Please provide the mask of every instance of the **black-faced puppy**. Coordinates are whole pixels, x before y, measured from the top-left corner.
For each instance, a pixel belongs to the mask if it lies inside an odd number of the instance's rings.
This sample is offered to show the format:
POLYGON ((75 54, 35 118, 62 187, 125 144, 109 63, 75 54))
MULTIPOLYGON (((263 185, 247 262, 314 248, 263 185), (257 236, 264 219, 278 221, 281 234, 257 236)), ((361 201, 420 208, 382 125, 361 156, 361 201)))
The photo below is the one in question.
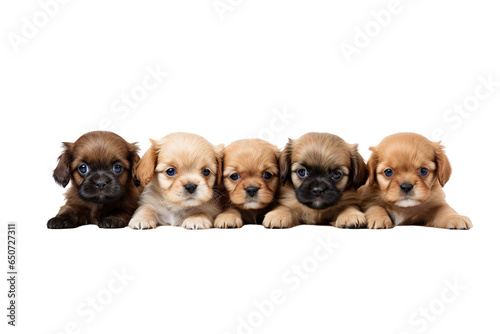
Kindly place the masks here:
POLYGON ((473 225, 468 217, 460 215, 446 203, 443 187, 451 176, 451 166, 442 145, 415 133, 399 133, 386 137, 377 147, 371 147, 372 154, 368 162, 369 174, 369 182, 360 189, 363 200, 363 209, 366 215, 368 228, 391 228, 397 225, 420 225, 452 229, 470 229, 473 225))
POLYGON ((245 223, 261 224, 264 216, 275 204, 275 195, 279 186, 279 168, 278 164, 279 154, 279 149, 265 140, 257 139, 245 139, 236 141, 224 148, 223 157, 223 183, 229 199, 224 212, 218 215, 215 221, 215 227, 222 228, 239 228, 245 223))
POLYGON ((296 140, 290 140, 281 154, 280 159, 280 167, 281 179, 284 184, 278 197, 279 206, 265 215, 263 225, 270 228, 286 228, 301 224, 330 224, 337 227, 352 228, 365 226, 365 218, 359 207, 361 199, 356 191, 367 179, 367 168, 355 145, 348 144, 338 136, 326 133, 308 133, 296 140))
POLYGON ((166 225, 181 226, 187 229, 207 229, 213 227, 214 218, 222 211, 222 205, 219 200, 220 195, 217 186, 220 182, 221 172, 221 156, 222 146, 214 146, 201 136, 187 133, 174 133, 157 140, 151 140, 151 146, 136 166, 135 172, 138 179, 146 185, 139 201, 140 205, 129 223, 129 227, 136 229, 146 229, 155 228, 159 225, 166 225))
POLYGON ((66 203, 55 217, 49 220, 47 224, 47 228, 72 228, 87 224, 94 224, 106 228, 126 227, 138 204, 138 198, 142 187, 135 183, 132 174, 132 168, 139 160, 138 149, 136 145, 127 142, 121 137, 111 132, 101 131, 95 131, 83 135, 74 143, 63 143, 65 149, 59 158, 59 162, 53 174, 54 180, 64 188, 71 180, 71 185, 66 194, 66 203))

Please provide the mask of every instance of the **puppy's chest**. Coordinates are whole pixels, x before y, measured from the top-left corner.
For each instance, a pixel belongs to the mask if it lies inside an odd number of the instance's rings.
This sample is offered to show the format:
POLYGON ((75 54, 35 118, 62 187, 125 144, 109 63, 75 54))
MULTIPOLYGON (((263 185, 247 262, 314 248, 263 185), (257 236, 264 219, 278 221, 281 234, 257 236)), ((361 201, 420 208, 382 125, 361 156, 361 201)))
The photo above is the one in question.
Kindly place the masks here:
POLYGON ((109 207, 101 205, 92 205, 88 210, 88 219, 87 224, 93 224, 97 225, 103 218, 108 216, 112 211, 120 211, 117 209, 109 208, 109 207))
POLYGON ((238 209, 242 217, 242 220, 247 224, 261 224, 265 214, 266 213, 270 210, 265 209, 257 210, 242 210, 238 209))
POLYGON ((405 221, 406 217, 406 216, 394 211, 389 211, 389 213, 393 222, 395 226, 400 225, 405 221))
POLYGON ((391 218, 391 219, 395 226, 402 225, 407 225, 420 224, 422 220, 421 214, 422 213, 418 210, 407 209, 403 211, 398 210, 394 210, 388 209, 388 212, 391 218))
POLYGON ((186 217, 188 215, 184 212, 176 212, 168 210, 165 210, 161 212, 157 212, 158 220, 160 224, 161 225, 165 225, 180 226, 186 217))
POLYGON ((300 219, 303 223, 311 225, 319 225, 328 224, 336 220, 338 214, 338 210, 334 209, 316 210, 307 208, 303 208, 300 211, 300 219))

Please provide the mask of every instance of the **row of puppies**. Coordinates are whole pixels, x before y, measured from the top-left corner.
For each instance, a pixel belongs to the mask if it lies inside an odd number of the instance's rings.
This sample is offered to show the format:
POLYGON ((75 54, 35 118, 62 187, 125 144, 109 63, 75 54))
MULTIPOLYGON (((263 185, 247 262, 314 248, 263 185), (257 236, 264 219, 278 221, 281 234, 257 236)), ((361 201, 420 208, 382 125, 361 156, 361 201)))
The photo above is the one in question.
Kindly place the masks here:
POLYGON ((451 168, 442 146, 414 133, 400 133, 385 138, 378 146, 369 148, 373 152, 366 165, 355 145, 349 144, 337 136, 326 133, 308 133, 298 139, 289 141, 281 153, 276 146, 259 139, 238 140, 226 147, 213 145, 198 135, 185 133, 173 133, 159 140, 151 140, 151 146, 141 159, 137 154, 138 148, 111 132, 96 131, 83 135, 74 143, 64 143, 65 149, 54 172, 54 180, 64 187, 71 181, 73 185, 66 194, 67 201, 56 216, 48 221, 48 228, 69 228, 91 223, 108 228, 128 226, 135 229, 148 229, 163 225, 181 226, 188 229, 235 228, 247 223, 260 223, 269 228, 287 228, 302 224, 328 224, 341 228, 390 228, 396 225, 414 224, 451 229, 468 229, 473 226, 468 218, 457 214, 446 202, 442 188, 450 177, 451 168))

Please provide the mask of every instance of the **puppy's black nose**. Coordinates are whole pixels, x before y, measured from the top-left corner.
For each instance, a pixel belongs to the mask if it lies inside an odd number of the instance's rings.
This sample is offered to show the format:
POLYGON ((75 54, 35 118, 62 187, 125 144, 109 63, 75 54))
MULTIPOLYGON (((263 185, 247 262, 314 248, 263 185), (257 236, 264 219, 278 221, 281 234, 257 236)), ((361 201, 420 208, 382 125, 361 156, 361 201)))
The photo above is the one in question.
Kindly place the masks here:
POLYGON ((325 190, 321 187, 316 186, 318 187, 313 187, 311 191, 316 197, 319 197, 324 191, 325 190))
POLYGON ((411 191, 413 187, 413 185, 406 183, 405 183, 400 186, 401 190, 405 193, 407 193, 411 191))
POLYGON ((197 185, 195 184, 189 183, 185 185, 184 186, 184 187, 186 190, 187 191, 191 194, 192 194, 196 191, 197 187, 197 185))
POLYGON ((257 187, 253 186, 248 186, 250 187, 245 188, 246 193, 251 197, 255 196, 257 193, 259 189, 257 187))
POLYGON ((99 188, 97 189, 102 190, 107 184, 107 182, 101 181, 97 181, 95 182, 94 183, 96 188, 99 188))

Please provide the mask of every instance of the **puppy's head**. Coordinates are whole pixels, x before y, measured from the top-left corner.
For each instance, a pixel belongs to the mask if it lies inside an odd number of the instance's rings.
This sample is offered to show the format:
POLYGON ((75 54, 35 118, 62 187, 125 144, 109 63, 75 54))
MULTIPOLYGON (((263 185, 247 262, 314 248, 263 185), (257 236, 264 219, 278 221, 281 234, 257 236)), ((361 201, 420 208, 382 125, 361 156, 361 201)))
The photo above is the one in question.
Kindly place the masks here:
POLYGON ((381 194, 385 201, 400 207, 410 207, 418 205, 427 200, 431 194, 433 186, 438 182, 442 187, 449 180, 451 173, 451 167, 449 161, 444 152, 444 147, 438 142, 432 142, 423 136, 412 133, 399 133, 386 137, 377 147, 370 147, 372 154, 368 162, 369 174, 369 185, 378 184, 381 190, 381 194))
POLYGON ((124 197, 127 192, 127 188, 133 184, 131 172, 133 165, 139 161, 138 149, 136 145, 127 142, 121 137, 111 132, 101 131, 94 131, 83 135, 74 143, 63 142, 64 151, 59 158, 58 165, 54 171, 53 176, 56 182, 64 187, 71 181, 78 190, 78 194, 83 200, 96 203, 108 203, 124 197))
POLYGON ((214 192, 214 188, 218 183, 217 179, 221 177, 221 146, 215 147, 202 137, 194 134, 184 133, 174 133, 157 140, 151 140, 152 145, 138 163, 135 170, 136 177, 145 185, 154 180, 154 186, 158 187, 165 201, 179 206, 188 207, 198 206, 212 199, 214 192))
POLYGON ((247 139, 235 141, 224 149, 223 164, 223 182, 233 204, 243 209, 260 209, 269 205, 273 200, 279 185, 279 169, 278 165, 279 153, 279 149, 275 146, 261 139, 247 139))
POLYGON ((296 197, 299 202, 313 209, 324 209, 337 204, 340 200, 344 191, 350 188, 358 189, 367 179, 367 168, 357 149, 357 145, 348 144, 338 136, 326 133, 308 133, 296 140, 290 140, 281 155, 280 160, 281 179, 284 185, 290 179, 295 189, 296 197))

